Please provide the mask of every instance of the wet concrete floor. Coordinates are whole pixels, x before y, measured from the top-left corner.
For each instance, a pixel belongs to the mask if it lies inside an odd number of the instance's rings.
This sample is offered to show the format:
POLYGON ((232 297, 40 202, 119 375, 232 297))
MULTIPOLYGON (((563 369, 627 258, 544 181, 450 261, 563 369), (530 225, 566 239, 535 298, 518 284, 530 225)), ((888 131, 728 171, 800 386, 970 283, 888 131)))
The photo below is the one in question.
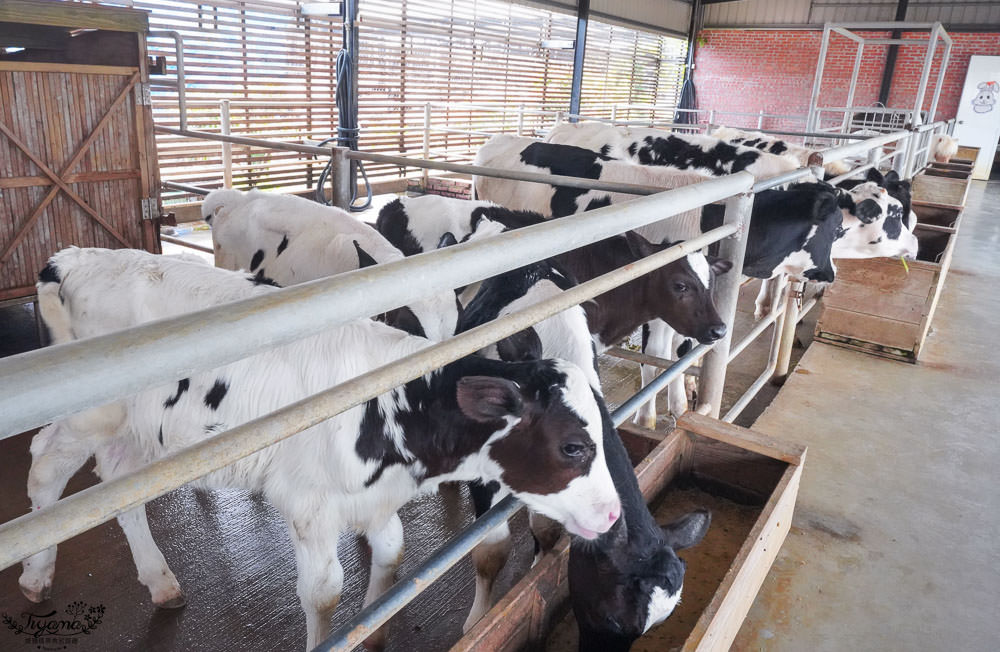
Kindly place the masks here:
MULTIPOLYGON (((0 650, 210 650, 214 651, 303 649, 306 623, 296 597, 294 555, 284 525, 276 511, 259 498, 240 491, 198 491, 184 487, 149 503, 148 512, 153 535, 186 593, 188 605, 178 610, 155 609, 137 577, 125 539, 116 523, 106 523, 60 545, 52 599, 36 606, 26 600, 17 587, 20 565, 0 571, 0 613, 23 626, 29 614, 63 613, 76 602, 105 607, 100 623, 74 643, 43 643, 7 627, 0 628, 0 650)), ((388 651, 442 651, 458 638, 473 595, 473 571, 467 558, 390 622, 388 651)), ((401 574, 413 569, 472 517, 462 488, 447 488, 440 494, 412 501, 402 512, 406 536, 406 552, 401 574)), ((0 522, 9 520, 29 511, 25 485, 29 463, 30 432, 0 442, 0 522)), ((333 626, 343 623, 360 609, 367 576, 368 554, 363 540, 351 533, 341 536, 337 547, 345 572, 345 592, 333 626)), ((37 346, 31 305, 0 308, 0 342, 4 356, 37 346)), ((723 410, 756 378, 766 362, 769 331, 730 367, 723 410)), ((610 407, 614 407, 639 388, 637 364, 605 356, 601 361, 601 374, 610 407)), ((515 554, 502 573, 495 595, 499 596, 527 571, 532 551, 523 516, 514 521, 515 554)), ((756 284, 749 285, 742 294, 736 329, 737 337, 750 328, 756 284)), ((778 390, 768 386, 737 422, 752 422, 778 390)), ((83 489, 96 481, 89 462, 71 481, 66 494, 83 489)), ((809 342, 813 316, 799 327, 799 336, 809 342)), ((661 416, 658 427, 670 428, 673 420, 661 416)))
POLYGON ((998 423, 1000 360, 998 355, 1000 227, 1000 182, 973 182, 946 284, 921 363, 915 366, 821 344, 810 347, 780 394, 753 426, 759 432, 809 445, 793 527, 732 649, 758 652, 838 652, 843 650, 992 652, 1000 648, 1000 504, 998 423))

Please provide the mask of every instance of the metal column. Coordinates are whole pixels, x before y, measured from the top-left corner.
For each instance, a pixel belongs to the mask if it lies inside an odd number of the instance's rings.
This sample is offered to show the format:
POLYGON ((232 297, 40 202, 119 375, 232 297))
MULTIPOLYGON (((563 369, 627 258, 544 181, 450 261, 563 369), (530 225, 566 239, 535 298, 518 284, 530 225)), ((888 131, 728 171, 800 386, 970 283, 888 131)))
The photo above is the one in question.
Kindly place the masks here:
POLYGON ((732 262, 732 270, 716 279, 715 302, 722 321, 729 326, 726 334, 702 359, 699 381, 699 402, 710 406, 709 416, 719 418, 735 317, 741 281, 745 252, 745 244, 748 234, 753 202, 753 193, 742 193, 726 200, 724 224, 738 224, 742 227, 736 234, 720 242, 719 256, 732 262))
POLYGON ((576 117, 580 112, 581 93, 586 41, 587 27, 590 8, 590 0, 578 0, 577 21, 577 26, 574 53, 574 64, 571 85, 571 92, 569 113, 570 114, 569 122, 578 122, 576 117))
POLYGON ((825 66, 831 33, 831 27, 827 23, 824 27, 820 52, 810 100, 806 131, 811 132, 817 131, 818 124, 816 124, 816 111, 818 104, 819 95, 825 66))

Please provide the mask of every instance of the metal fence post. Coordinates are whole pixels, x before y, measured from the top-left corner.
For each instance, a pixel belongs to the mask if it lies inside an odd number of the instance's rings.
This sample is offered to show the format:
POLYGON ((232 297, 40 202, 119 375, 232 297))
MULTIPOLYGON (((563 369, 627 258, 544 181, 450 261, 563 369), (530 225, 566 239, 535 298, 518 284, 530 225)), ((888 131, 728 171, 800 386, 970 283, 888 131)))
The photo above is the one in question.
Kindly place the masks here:
MULTIPOLYGON (((233 188, 232 148, 232 144, 225 141, 222 145, 222 158, 224 182, 224 187, 229 188, 233 188)), ((230 100, 224 99, 220 101, 220 125, 222 135, 231 135, 230 108, 230 100)))
POLYGON ((352 161, 347 158, 348 148, 340 147, 333 147, 331 157, 331 172, 332 194, 331 201, 334 206, 347 210, 351 204, 354 190, 351 185, 351 169, 352 161))
POLYGON ((732 270, 716 279, 715 300, 720 317, 727 326, 727 334, 702 358, 699 382, 699 403, 708 404, 708 414, 714 418, 719 418, 735 317, 741 282, 746 243, 753 202, 753 193, 741 193, 726 200, 724 224, 741 224, 740 230, 732 236, 721 241, 719 256, 732 262, 732 270))
MULTIPOLYGON (((423 137, 422 148, 423 146, 423 156, 424 160, 429 160, 430 156, 430 132, 431 110, 431 105, 428 101, 424 106, 423 137)), ((429 180, 429 170, 425 167, 422 173, 422 182, 426 192, 429 180)))
POLYGON ((524 122, 524 104, 520 104, 518 108, 517 128, 517 132, 516 132, 518 136, 523 136, 524 122))
POLYGON ((617 121, 617 105, 612 105, 611 110, 611 122, 613 126, 617 121))
POLYGON ((786 306, 782 317, 777 362, 772 380, 773 384, 783 384, 789 372, 792 351, 798 322, 804 282, 792 279, 786 302, 786 306))
POLYGON ((909 179, 908 168, 908 162, 913 144, 913 133, 911 132, 907 137, 897 141, 897 148, 902 148, 902 153, 894 158, 893 164, 893 168, 902 179, 909 179))
POLYGON ((757 128, 759 130, 763 128, 764 113, 764 109, 760 109, 758 113, 757 128))

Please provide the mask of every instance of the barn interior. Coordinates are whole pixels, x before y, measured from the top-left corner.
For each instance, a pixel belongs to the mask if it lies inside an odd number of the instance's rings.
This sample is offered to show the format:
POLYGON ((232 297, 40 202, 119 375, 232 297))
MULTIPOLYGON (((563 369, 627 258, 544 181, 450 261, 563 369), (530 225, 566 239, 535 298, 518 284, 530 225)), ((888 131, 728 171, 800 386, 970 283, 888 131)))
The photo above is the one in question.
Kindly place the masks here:
MULTIPOLYGON (((1000 632, 993 613, 1000 585, 995 546, 1000 520, 993 473, 1000 451, 990 434, 998 402, 996 336, 1000 302, 991 291, 999 242, 1000 167, 994 172, 1000 121, 990 107, 1000 83, 1000 3, 987 1, 643 0, 502 0, 306 3, 287 0, 61 2, 12 0, 0 9, 0 393, 0 488, 0 548, 36 551, 60 541, 53 595, 35 604, 19 589, 20 556, 0 568, 2 649, 223 650, 300 648, 307 643, 293 545, 283 516, 258 493, 179 486, 145 500, 152 536, 184 588, 184 608, 158 609, 139 580, 114 507, 93 515, 78 507, 73 534, 26 541, 41 517, 70 521, 71 503, 34 507, 25 489, 37 427, 65 415, 59 392, 33 388, 33 379, 85 352, 86 340, 71 344, 66 359, 30 357, 54 350, 36 303, 34 279, 52 253, 70 245, 213 257, 213 232, 200 213, 203 196, 220 187, 294 194, 337 206, 372 227, 383 207, 399 196, 474 198, 471 167, 480 147, 498 133, 544 140, 560 124, 584 122, 706 135, 723 124, 818 152, 792 174, 815 174, 838 155, 859 179, 872 167, 911 180, 920 251, 912 258, 837 259, 837 280, 826 287, 784 279, 770 317, 755 317, 758 279, 716 288, 716 304, 733 308, 717 384, 708 353, 645 355, 640 332, 599 356, 599 374, 608 410, 626 409, 642 386, 639 360, 680 375, 696 386, 687 415, 671 414, 665 390, 656 395, 656 427, 620 426, 620 434, 659 523, 700 507, 713 510, 713 523, 703 542, 678 554, 687 564, 684 597, 671 616, 630 645, 632 650, 995 649, 1000 632), (80 604, 102 607, 85 636, 50 635, 36 627, 40 618, 80 604), (934 159, 938 135, 958 141, 951 163, 934 159), (54 406, 21 407, 49 396, 54 406)), ((535 564, 526 509, 512 516, 513 552, 491 593, 496 606, 470 631, 462 632, 477 582, 466 541, 475 519, 466 486, 450 482, 402 508, 406 548, 397 576, 418 595, 384 613, 363 606, 371 552, 362 535, 344 531, 336 542, 347 580, 327 638, 317 649, 359 650, 372 617, 386 623, 386 650, 583 650, 567 587, 568 536, 535 564), (438 562, 444 548, 460 562, 438 562)), ((100 485, 90 460, 68 482, 64 498, 100 485)), ((782 186, 757 177, 749 196, 782 186)))

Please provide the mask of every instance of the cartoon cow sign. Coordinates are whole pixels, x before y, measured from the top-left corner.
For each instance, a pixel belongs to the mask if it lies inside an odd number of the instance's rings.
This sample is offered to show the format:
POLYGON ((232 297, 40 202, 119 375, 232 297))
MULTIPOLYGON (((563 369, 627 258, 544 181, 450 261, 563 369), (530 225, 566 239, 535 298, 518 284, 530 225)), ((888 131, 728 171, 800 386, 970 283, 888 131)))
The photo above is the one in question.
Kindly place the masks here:
POLYGON ((1000 94, 1000 84, 995 81, 986 81, 978 84, 978 92, 972 101, 973 109, 976 113, 984 113, 991 112, 996 104, 998 94, 1000 94))

